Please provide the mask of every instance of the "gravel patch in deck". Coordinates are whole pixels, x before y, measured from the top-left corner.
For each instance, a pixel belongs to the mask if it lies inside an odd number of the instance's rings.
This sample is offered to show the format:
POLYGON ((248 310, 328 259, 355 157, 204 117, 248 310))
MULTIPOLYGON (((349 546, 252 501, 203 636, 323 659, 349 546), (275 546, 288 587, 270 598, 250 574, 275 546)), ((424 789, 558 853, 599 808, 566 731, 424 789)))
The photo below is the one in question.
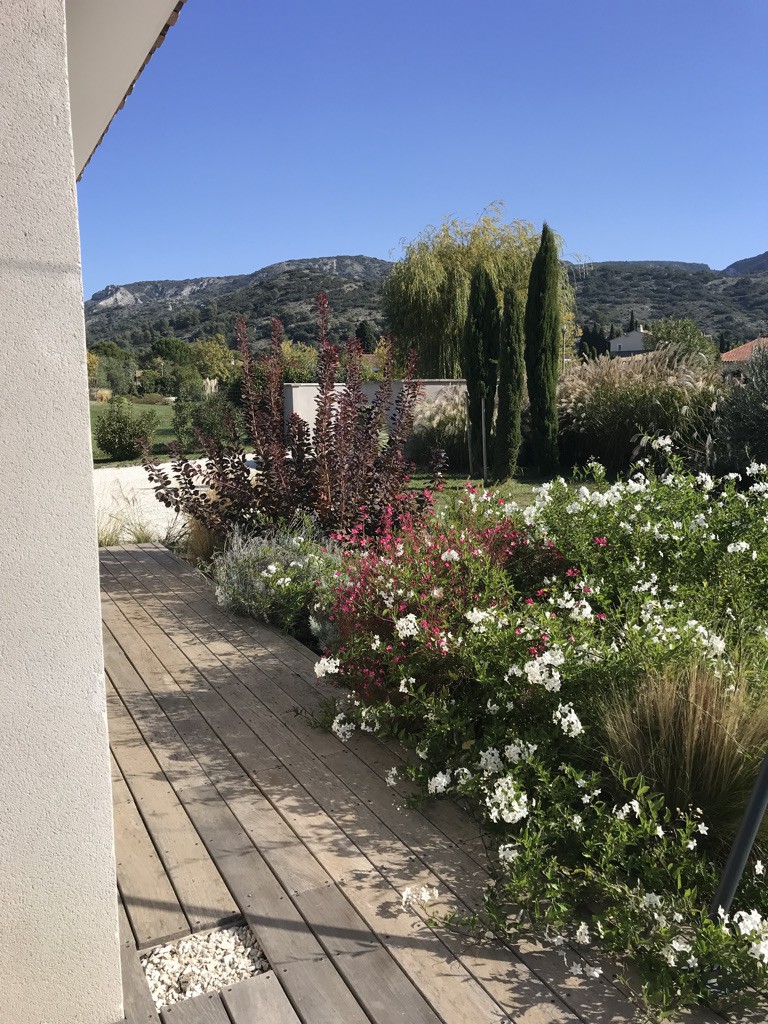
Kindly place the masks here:
POLYGON ((146 975, 151 994, 158 1010, 188 998, 217 991, 269 969, 269 965, 249 927, 243 922, 231 926, 193 935, 142 953, 140 959, 146 975))

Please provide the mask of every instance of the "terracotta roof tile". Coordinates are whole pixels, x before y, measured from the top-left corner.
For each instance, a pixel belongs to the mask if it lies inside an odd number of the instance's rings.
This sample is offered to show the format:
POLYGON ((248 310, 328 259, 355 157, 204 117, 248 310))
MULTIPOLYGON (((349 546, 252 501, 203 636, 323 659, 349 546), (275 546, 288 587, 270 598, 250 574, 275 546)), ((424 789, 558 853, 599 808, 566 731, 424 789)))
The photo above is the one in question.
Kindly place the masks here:
POLYGON ((722 358, 722 362, 745 362, 751 357, 754 346, 761 347, 768 344, 768 336, 763 336, 743 344, 727 352, 723 353, 722 358))

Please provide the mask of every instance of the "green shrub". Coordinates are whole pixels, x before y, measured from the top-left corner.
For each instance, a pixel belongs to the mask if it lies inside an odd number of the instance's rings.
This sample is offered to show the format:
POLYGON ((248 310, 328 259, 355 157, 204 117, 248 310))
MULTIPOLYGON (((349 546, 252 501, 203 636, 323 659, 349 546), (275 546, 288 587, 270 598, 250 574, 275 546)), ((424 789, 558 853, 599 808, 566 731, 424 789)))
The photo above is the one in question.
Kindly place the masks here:
POLYGON ((599 461, 611 475, 626 472, 638 454, 640 439, 645 435, 670 435, 691 466, 703 467, 711 465, 718 406, 724 390, 718 371, 701 360, 683 357, 672 349, 663 349, 635 356, 615 359, 605 356, 578 364, 560 380, 558 387, 559 433, 563 466, 585 465, 592 459, 599 461))
POLYGON ((207 437, 221 443, 231 443, 234 438, 239 438, 243 432, 242 413, 222 394, 214 393, 193 407, 192 414, 192 425, 195 430, 199 430, 207 437))
POLYGON ((164 405, 168 404, 168 397, 156 392, 148 392, 132 399, 134 405, 164 405))
POLYGON ((108 458, 114 461, 122 461, 136 458, 141 452, 141 439, 145 438, 150 445, 157 426, 156 414, 150 410, 132 417, 130 404, 125 398, 113 397, 109 402, 97 422, 94 434, 97 445, 108 458))
POLYGON ((315 523, 310 518, 297 518, 288 525, 270 527, 261 535, 248 535, 236 529, 228 537, 224 550, 214 556, 211 565, 218 601, 225 607, 279 627, 303 639, 310 638, 309 620, 314 612, 320 587, 333 578, 340 565, 340 559, 334 547, 322 544, 315 523))
POLYGON ((195 402, 180 397, 174 404, 173 417, 173 430, 177 443, 184 452, 191 452, 195 447, 195 440, 193 416, 196 405, 195 402))
POLYGON ((284 363, 285 373, 285 381, 289 383, 309 383, 318 381, 318 353, 315 347, 286 340, 281 343, 281 351, 284 363))

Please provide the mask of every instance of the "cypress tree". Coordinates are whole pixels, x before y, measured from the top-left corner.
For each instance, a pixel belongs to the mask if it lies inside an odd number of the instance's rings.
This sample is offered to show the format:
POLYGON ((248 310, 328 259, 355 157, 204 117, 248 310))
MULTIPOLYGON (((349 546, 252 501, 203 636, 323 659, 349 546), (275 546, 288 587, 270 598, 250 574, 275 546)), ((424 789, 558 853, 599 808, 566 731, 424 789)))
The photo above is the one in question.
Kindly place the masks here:
POLYGON ((505 479, 516 473, 521 440, 521 414, 525 392, 524 325, 524 304, 518 292, 512 287, 506 287, 504 294, 503 313, 501 323, 498 369, 499 381, 496 426, 494 441, 494 470, 497 480, 505 479))
POLYGON ((553 232, 545 222, 542 229, 540 246, 532 265, 525 314, 525 357, 530 405, 534 462, 541 473, 549 473, 556 469, 558 462, 558 448, 557 435, 558 425, 556 389, 557 385, 561 339, 561 328, 559 306, 560 270, 557 246, 553 232))
POLYGON ((633 309, 631 312, 628 329, 628 333, 634 332, 637 326, 634 311, 633 309))
POLYGON ((462 353, 462 368, 467 384, 469 403, 470 435, 474 464, 478 466, 482 465, 482 399, 485 398, 485 426, 486 444, 489 445, 496 390, 499 349, 500 315, 497 293, 492 279, 485 267, 479 265, 472 274, 469 297, 467 317, 463 334, 462 353))

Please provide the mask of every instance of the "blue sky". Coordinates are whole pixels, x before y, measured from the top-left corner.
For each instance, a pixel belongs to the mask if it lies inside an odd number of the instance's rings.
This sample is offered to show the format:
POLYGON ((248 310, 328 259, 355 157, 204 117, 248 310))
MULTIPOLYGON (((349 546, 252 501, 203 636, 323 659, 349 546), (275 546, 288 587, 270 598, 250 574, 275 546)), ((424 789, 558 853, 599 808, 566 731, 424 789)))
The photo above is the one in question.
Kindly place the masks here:
POLYGON ((283 259, 345 254, 398 258, 402 243, 448 215, 473 218, 491 201, 503 200, 508 217, 549 222, 565 239, 567 251, 593 259, 673 259, 705 262, 716 268, 768 249, 768 77, 765 73, 768 5, 760 0, 427 0, 189 0, 161 50, 156 54, 86 170, 79 193, 85 295, 114 282, 244 273, 283 259))

